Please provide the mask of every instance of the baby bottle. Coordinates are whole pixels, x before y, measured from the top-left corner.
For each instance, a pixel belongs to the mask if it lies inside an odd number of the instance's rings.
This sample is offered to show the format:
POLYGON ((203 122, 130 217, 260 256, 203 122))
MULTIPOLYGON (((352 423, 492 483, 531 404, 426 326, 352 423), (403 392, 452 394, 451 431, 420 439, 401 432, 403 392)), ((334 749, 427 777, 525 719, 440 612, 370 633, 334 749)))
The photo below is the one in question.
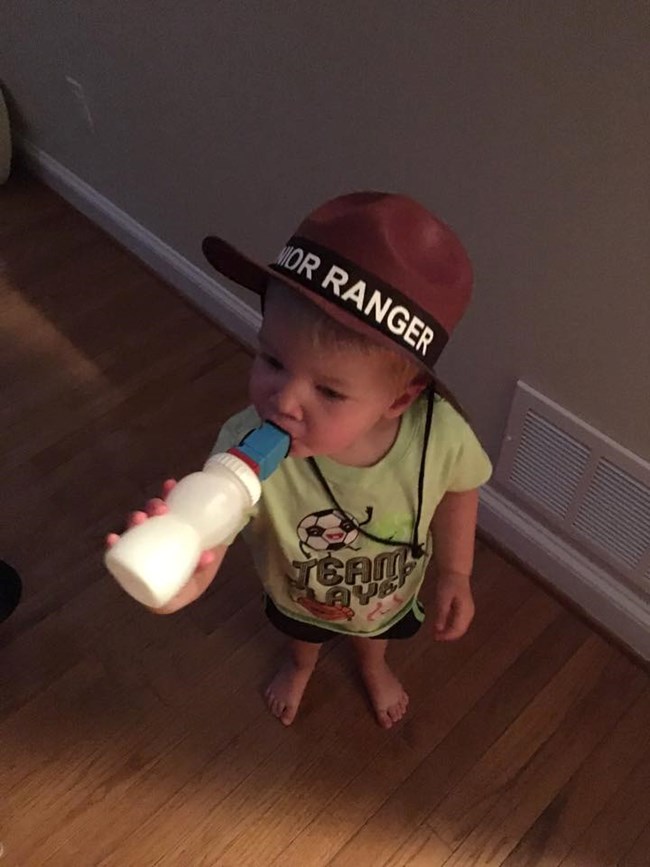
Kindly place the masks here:
POLYGON ((139 602, 153 608, 162 607, 172 599, 189 579, 195 569, 202 551, 212 548, 226 541, 241 527, 246 514, 257 502, 261 494, 261 481, 268 477, 286 456, 290 447, 290 436, 269 421, 248 434, 239 445, 226 452, 213 455, 201 471, 186 476, 173 488, 166 500, 168 513, 151 518, 129 529, 105 554, 105 565, 124 590, 139 602))

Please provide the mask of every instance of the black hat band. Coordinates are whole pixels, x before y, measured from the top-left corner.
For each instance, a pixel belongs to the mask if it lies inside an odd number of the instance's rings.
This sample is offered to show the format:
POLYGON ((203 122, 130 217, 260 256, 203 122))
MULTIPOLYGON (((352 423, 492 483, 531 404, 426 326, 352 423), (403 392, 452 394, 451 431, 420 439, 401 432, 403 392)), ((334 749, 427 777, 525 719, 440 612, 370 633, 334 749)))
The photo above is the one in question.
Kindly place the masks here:
POLYGON ((443 327, 428 313, 393 287, 331 250, 303 237, 293 236, 270 268, 339 307, 390 339, 431 371, 449 339, 443 327))

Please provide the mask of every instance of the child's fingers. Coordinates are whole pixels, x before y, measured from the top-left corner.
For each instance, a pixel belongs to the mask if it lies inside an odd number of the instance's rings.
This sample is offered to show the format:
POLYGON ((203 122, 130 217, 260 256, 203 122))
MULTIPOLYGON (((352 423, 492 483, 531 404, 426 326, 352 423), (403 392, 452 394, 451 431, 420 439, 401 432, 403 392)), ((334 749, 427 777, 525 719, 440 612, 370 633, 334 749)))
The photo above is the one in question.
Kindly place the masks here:
POLYGON ((215 555, 213 551, 204 551, 201 555, 197 564, 195 572, 205 568, 213 563, 215 559, 215 555))
POLYGON ((134 511, 130 516, 128 524, 128 528, 144 523, 148 518, 147 512, 141 511, 134 511))
POLYGON ((167 479, 163 484, 163 492, 165 497, 170 493, 172 489, 176 486, 177 482, 175 479, 167 479))
POLYGON ((168 508, 163 499, 157 498, 153 498, 147 502, 146 510, 149 517, 159 516, 168 513, 168 508))
POLYGON ((436 641, 450 641, 462 635, 462 631, 457 628, 451 626, 447 626, 441 630, 436 630, 434 637, 436 641))
POLYGON ((436 635, 437 640, 444 641, 452 641, 461 637, 467 629, 457 624, 450 626, 442 632, 436 635))
POLYGON ((438 632, 443 632, 448 624, 450 614, 454 597, 452 593, 439 592, 437 598, 435 626, 435 630, 438 632))
POLYGON ((436 640, 449 641, 455 640, 463 636, 469 627, 474 615, 474 608, 472 604, 465 604, 462 599, 454 598, 447 620, 443 629, 436 629, 436 640))
MULTIPOLYGON (((145 511, 139 510, 130 513, 127 523, 127 529, 129 529, 143 523, 151 517, 168 513, 168 508, 164 500, 157 498, 152 498, 147 502, 145 511)), ((120 535, 116 533, 109 533, 105 539, 106 547, 112 547, 119 540, 120 535)), ((167 494, 177 483, 173 480, 168 480, 165 484, 167 494)))
POLYGON ((436 632, 440 634, 444 632, 447 628, 448 624, 449 611, 443 613, 439 612, 438 613, 436 618, 435 627, 436 632))

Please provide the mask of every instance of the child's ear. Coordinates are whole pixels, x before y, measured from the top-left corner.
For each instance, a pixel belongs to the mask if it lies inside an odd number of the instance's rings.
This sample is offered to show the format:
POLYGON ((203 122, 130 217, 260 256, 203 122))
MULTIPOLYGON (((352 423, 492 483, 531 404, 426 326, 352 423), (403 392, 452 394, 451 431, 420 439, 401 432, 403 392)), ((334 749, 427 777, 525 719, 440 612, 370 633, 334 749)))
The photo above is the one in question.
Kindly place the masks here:
POLYGON ((396 399, 390 406, 387 412, 388 417, 394 418, 402 415, 422 393, 428 385, 426 374, 419 374, 411 380, 396 399))

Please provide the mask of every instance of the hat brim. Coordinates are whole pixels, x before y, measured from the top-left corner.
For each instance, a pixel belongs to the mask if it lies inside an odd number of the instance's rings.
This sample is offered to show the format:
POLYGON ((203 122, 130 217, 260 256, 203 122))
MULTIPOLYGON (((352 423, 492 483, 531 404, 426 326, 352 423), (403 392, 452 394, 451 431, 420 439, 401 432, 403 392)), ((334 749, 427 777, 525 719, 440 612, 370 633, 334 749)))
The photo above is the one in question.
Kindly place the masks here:
POLYGON ((264 294, 269 278, 275 273, 268 267, 264 267, 253 260, 222 239, 214 236, 207 236, 202 243, 202 251, 207 260, 220 274, 260 295, 264 294))
POLYGON ((276 280, 293 289, 320 308, 329 316, 348 329, 364 335, 369 340, 410 359, 425 370, 429 370, 427 366, 398 344, 371 326, 312 291, 269 266, 261 265, 222 239, 215 236, 207 236, 202 243, 202 250, 206 258, 215 270, 228 279, 246 288, 263 297, 270 279, 276 280))

